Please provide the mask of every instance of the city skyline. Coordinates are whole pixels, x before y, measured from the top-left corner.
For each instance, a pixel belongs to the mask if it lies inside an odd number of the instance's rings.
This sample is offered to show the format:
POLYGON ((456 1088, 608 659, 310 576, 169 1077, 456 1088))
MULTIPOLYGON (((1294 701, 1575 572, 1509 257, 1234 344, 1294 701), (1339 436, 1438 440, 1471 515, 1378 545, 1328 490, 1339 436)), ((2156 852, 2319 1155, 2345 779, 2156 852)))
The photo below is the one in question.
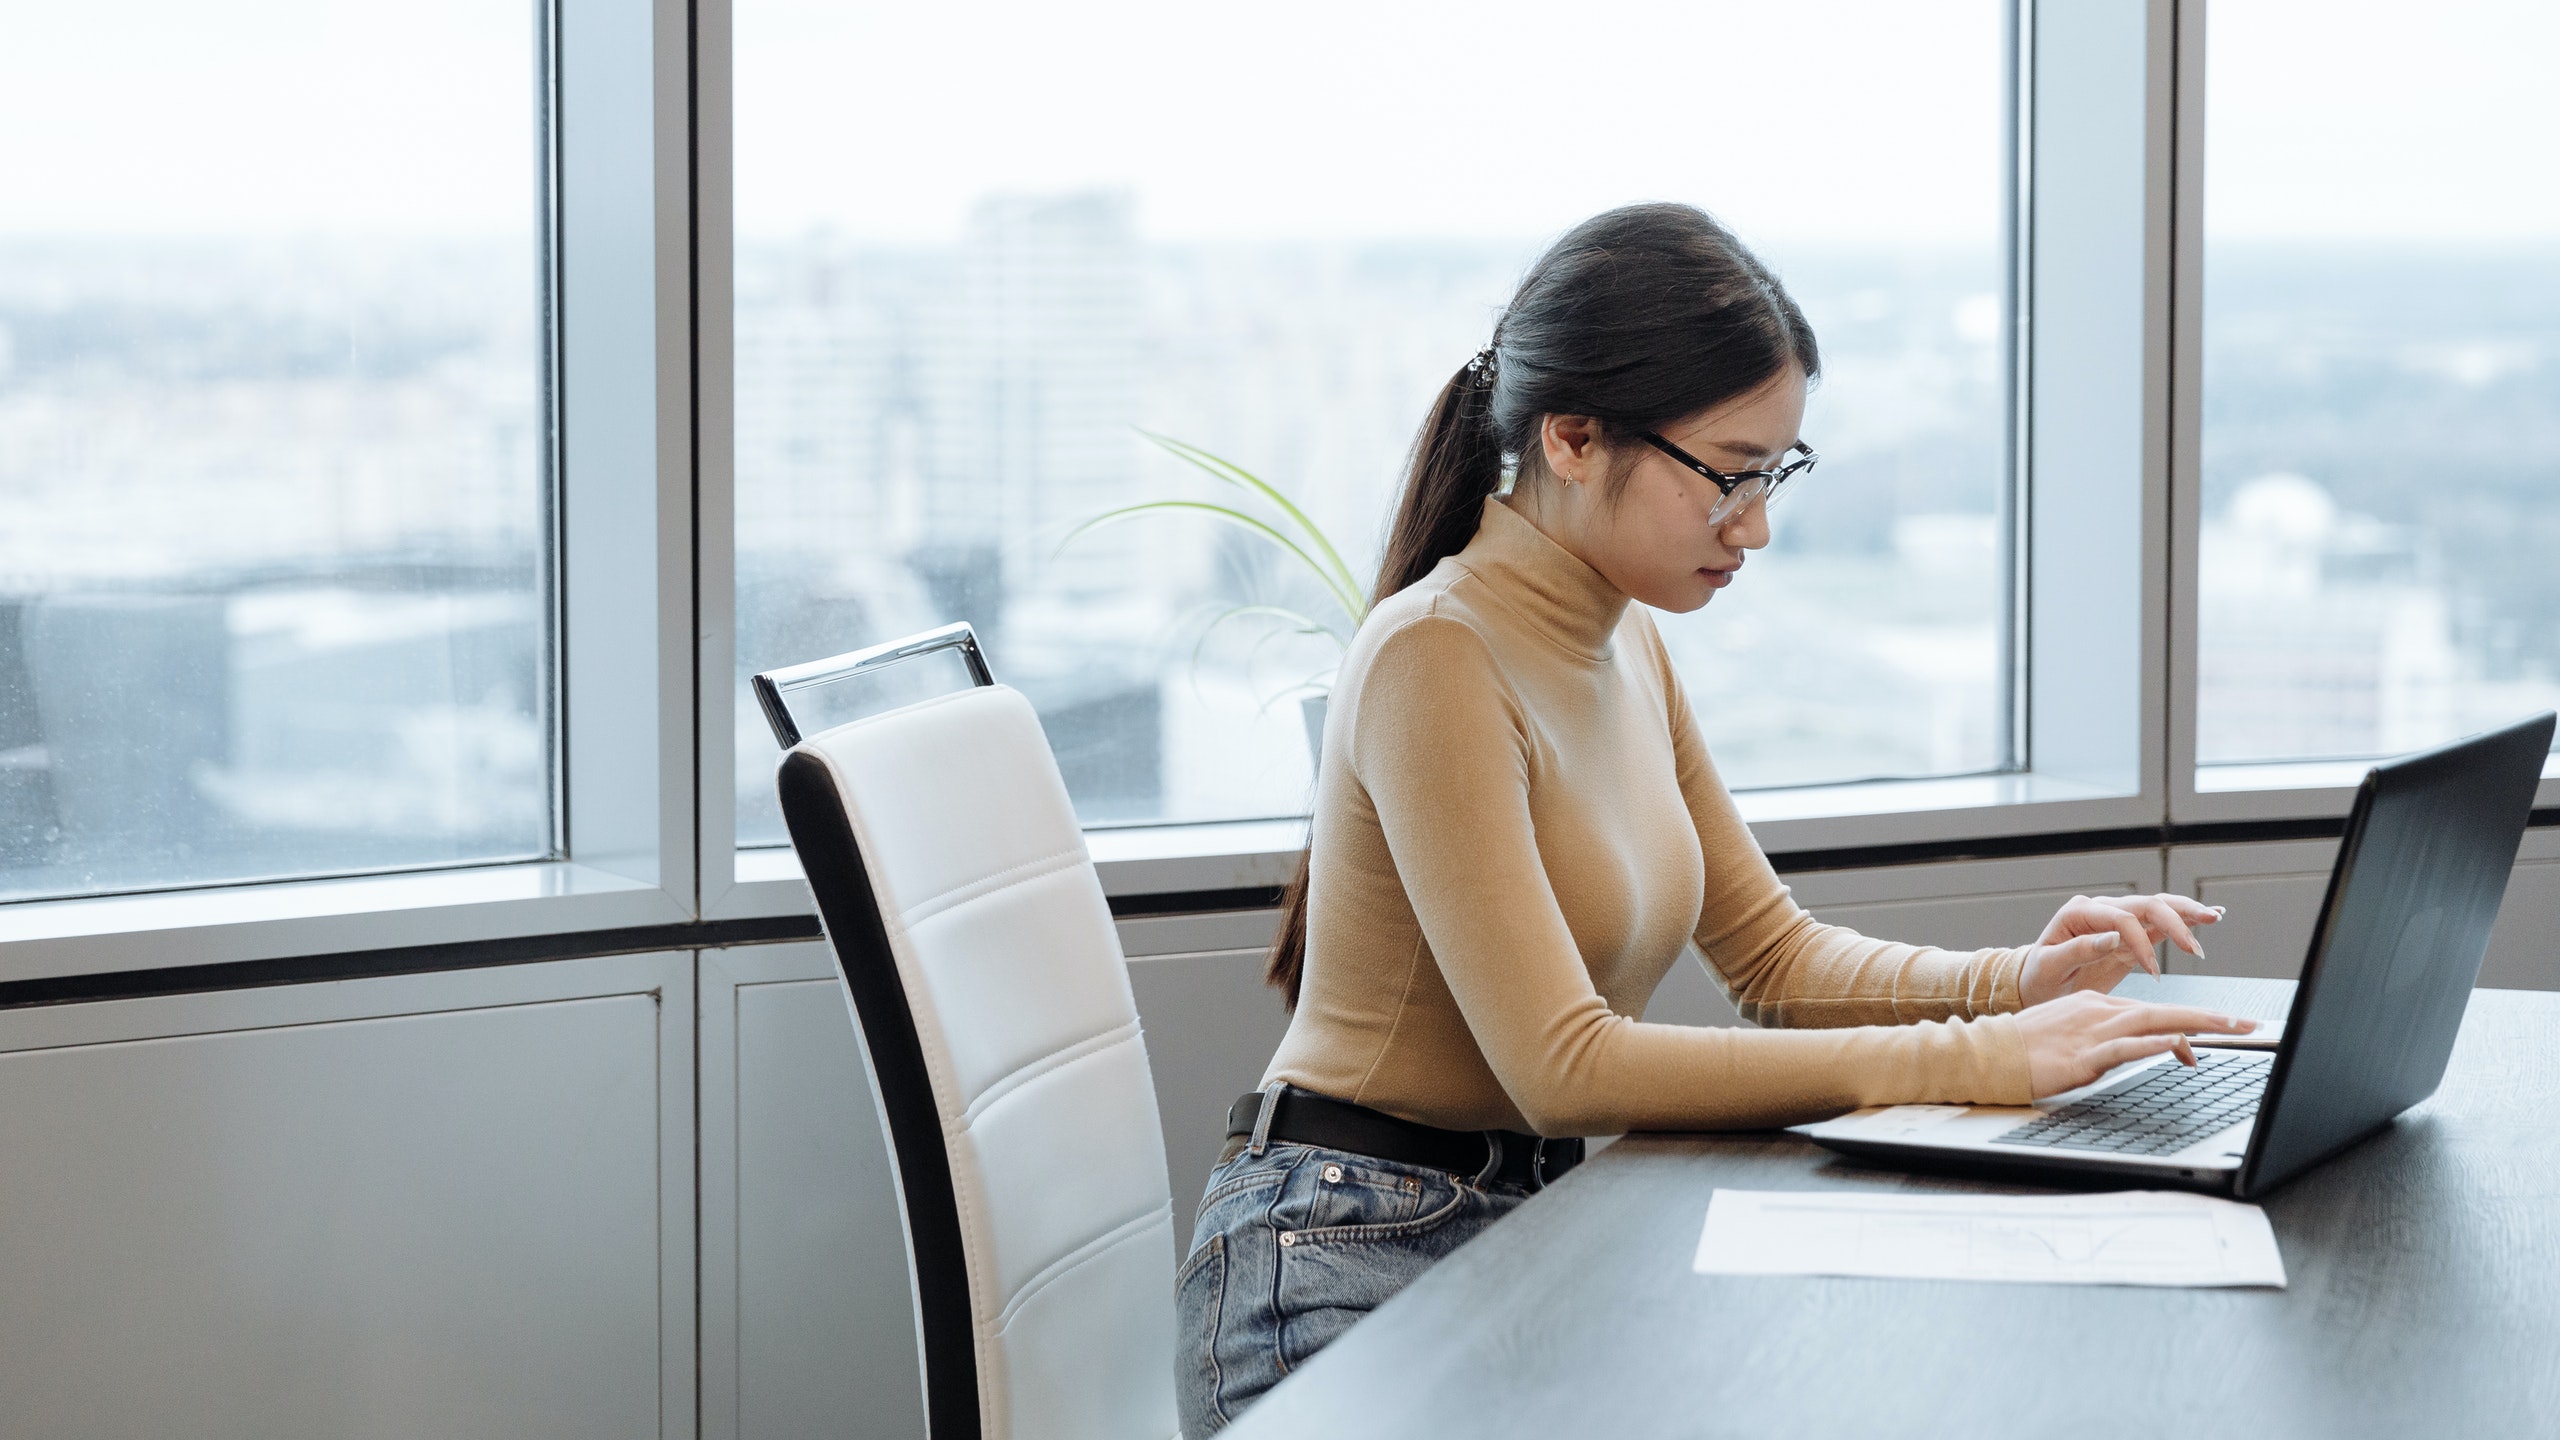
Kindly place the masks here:
MULTIPOLYGON (((930 551, 976 553, 991 587, 971 618, 992 636, 991 653, 1041 702, 1049 668, 1067 658, 1089 689, 1116 675, 1115 731, 1085 745, 1061 695, 1043 706, 1067 764, 1088 820, 1197 819, 1288 813, 1304 802, 1304 747, 1280 691, 1323 668, 1325 645, 1236 629, 1192 662, 1200 616, 1240 603, 1322 604, 1253 546, 1206 524, 1150 519, 1045 552, 1077 522, 1120 502, 1206 492, 1132 428, 1167 431, 1278 482, 1367 570, 1418 418, 1455 365, 1481 343, 1538 240, 1473 240, 1430 244, 1146 243, 1132 196, 1110 191, 983 199, 972 238, 952 247, 866 245, 821 233, 791 244, 742 244, 737 289, 738 536, 742 584, 741 671, 800 657, 762 639, 807 630, 770 609, 774 574, 797 568, 802 613, 927 616, 913 601, 934 589, 930 551), (1027 393, 1061 344, 1078 356, 1078 428, 1039 442, 986 397, 1027 393), (1011 493, 989 454, 1071 467, 1011 493), (1200 764, 1180 759, 1219 730, 1251 733, 1200 764), (942 539, 928 546, 922 493, 941 497, 942 539), (1151 709, 1157 746, 1133 742, 1132 716, 1151 709), (1063 223, 1079 237, 1063 250, 1035 233, 1063 223), (991 363, 982 337, 995 332, 1009 358, 991 363)), ((1996 252, 1802 257, 1800 291, 1832 334, 1809 428, 1822 434, 1826 484, 1785 517, 1797 547, 1894 554, 1897 514, 1992 515, 2002 462, 1996 252)), ((1994 636, 1999 580, 1982 569, 1933 575, 1929 603, 1915 608, 1840 567, 1775 556, 1756 575, 1791 599, 1748 627, 1779 663, 1841 685, 1888 691, 1945 720, 1924 740, 1884 734, 1843 705, 1816 727, 1763 715, 1729 737, 1741 784, 1988 769, 1999 765, 1994 636), (1820 630, 1842 602, 1833 631, 1872 625, 1887 607, 1903 610, 1900 638, 1956 665, 1917 668, 1820 630), (1952 683, 1970 699, 1928 699, 1952 683)), ((740 729, 740 803, 747 834, 780 838, 763 777, 773 757, 759 726, 740 729)), ((1704 616, 1664 621, 1674 653, 1708 666, 1732 637, 1704 616)))
MULTIPOLYGON (((532 262, 513 246, 199 242, 0 243, 0 689, 0 892, 40 893, 540 854, 550 843, 532 262), (130 771, 129 794, 82 788, 79 767, 130 771), (86 686, 106 709, 64 710, 63 686, 86 686), (95 821, 74 845, 66 805, 95 821)), ((1257 549, 1178 522, 1140 522, 1051 553, 1078 518, 1189 483, 1130 428, 1160 428, 1257 467, 1301 499, 1366 567, 1415 421, 1453 364, 1476 346, 1534 241, 1174 243, 1150 239, 1125 195, 989 196, 976 237, 959 245, 876 247, 828 237, 741 247, 737 362, 741 663, 782 663, 965 614, 988 625, 1004 673, 1039 702, 1092 822, 1292 814, 1306 791, 1303 727, 1281 693, 1327 653, 1249 652, 1249 629, 1189 663, 1201 616, 1244 600, 1309 600, 1257 549)), ((2212 251, 2200 742, 2209 761, 2377 754, 2552 700, 2551 490, 2560 440, 2547 403, 2560 265, 2531 247, 2489 254, 2372 246, 2212 251)), ((1889 249, 1775 254, 1823 334, 1828 372, 1807 425, 1825 468, 1777 517, 1778 544, 1715 607, 1663 621, 1728 780, 1741 788, 1997 767, 1999 365, 1992 255, 1889 249)), ((739 700, 741 835, 757 842, 770 742, 739 700)))

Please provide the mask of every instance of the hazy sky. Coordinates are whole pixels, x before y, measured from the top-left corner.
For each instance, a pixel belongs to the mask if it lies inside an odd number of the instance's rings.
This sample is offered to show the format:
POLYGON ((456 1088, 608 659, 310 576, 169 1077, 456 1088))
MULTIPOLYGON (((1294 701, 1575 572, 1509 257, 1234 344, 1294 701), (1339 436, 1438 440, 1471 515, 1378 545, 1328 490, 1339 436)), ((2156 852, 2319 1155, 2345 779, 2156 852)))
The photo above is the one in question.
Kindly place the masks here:
POLYGON ((737 16, 740 227, 746 233, 793 231, 820 222, 866 236, 954 234, 972 199, 990 189, 1112 185, 1138 192, 1143 226, 1154 235, 1537 235, 1629 199, 1674 198, 1704 203, 1750 234, 1825 235, 1858 241, 1994 239, 1999 219, 2001 20, 1994 0, 1842 0, 1796 5, 1599 0, 1568 6, 1519 0, 1295 0, 1287 6, 1205 5, 1192 0, 1118 0, 1106 6, 848 5, 836 0, 741 0, 737 16))
MULTIPOLYGON (((829 225, 853 235, 925 238, 955 234, 972 199, 995 189, 1132 188, 1150 235, 1535 236, 1629 198, 1677 197, 1709 205, 1751 237, 1859 243, 1989 241, 1998 216, 2000 6, 1993 0, 1588 0, 1574 7, 1509 0, 1298 0, 1281 7, 1124 0, 1089 5, 737 0, 740 229, 751 235, 829 225)), ((85 0, 12 5, 0 66, 0 233, 385 231, 485 233, 524 229, 531 189, 531 6, 525 1, 85 0)), ((2541 0, 2213 0, 2208 224, 2217 235, 2559 237, 2560 5, 2541 0)))
POLYGON ((2206 221, 2209 235, 2231 238, 2327 236, 2560 240, 2560 2, 2530 0, 2211 0, 2207 54, 2208 145, 2206 221))
POLYGON ((380 231, 482 234, 529 230, 534 190, 532 6, 525 0, 66 0, 10 0, 0 43, 0 232, 222 233, 380 231))

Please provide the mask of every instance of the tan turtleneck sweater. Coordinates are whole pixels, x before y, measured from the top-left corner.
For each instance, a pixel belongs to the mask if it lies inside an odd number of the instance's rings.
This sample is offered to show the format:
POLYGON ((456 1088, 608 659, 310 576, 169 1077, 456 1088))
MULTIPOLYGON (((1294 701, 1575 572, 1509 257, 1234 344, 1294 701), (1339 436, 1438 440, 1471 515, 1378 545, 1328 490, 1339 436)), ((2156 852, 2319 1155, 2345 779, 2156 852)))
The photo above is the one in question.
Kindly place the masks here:
POLYGON ((1551 1136, 1778 1125, 1880 1103, 2030 1101, 2027 1055, 2014 1018, 2024 949, 1959 954, 1874 940, 1811 919, 1778 880, 1717 777, 1678 677, 1647 612, 1505 504, 1490 499, 1471 544, 1373 612, 1354 639, 1332 695, 1314 811, 1308 949, 1301 1002, 1265 1077, 1439 1127, 1524 1129, 1551 1136), (1757 1031, 1641 1023, 1654 989, 1691 940, 1757 1031))

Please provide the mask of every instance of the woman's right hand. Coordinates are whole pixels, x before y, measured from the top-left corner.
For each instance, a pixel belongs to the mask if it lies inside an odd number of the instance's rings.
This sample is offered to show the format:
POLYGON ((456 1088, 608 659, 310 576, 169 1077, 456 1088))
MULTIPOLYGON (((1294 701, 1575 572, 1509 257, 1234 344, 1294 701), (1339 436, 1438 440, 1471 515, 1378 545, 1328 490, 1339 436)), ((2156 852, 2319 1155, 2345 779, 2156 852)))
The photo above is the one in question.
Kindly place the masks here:
POLYGON ((2084 989, 2015 1012, 2027 1046, 2033 1095, 2039 1099, 2089 1084, 2118 1065, 2161 1053, 2175 1053, 2184 1065, 2196 1063, 2186 1036, 2193 1034, 2237 1034, 2255 1029, 2257 1023, 2194 1007, 2147 1003, 2084 989))

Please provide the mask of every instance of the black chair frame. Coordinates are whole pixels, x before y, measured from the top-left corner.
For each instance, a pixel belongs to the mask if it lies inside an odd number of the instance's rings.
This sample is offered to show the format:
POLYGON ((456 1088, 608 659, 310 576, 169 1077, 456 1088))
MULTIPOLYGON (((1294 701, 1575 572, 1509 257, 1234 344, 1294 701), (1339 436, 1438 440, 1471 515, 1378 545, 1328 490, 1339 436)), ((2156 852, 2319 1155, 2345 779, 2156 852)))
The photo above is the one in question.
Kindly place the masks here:
POLYGON ((951 1162, 912 1008, 893 956, 876 892, 837 787, 824 761, 796 747, 802 737, 786 703, 791 691, 848 679, 943 649, 960 649, 978 686, 994 684, 972 629, 957 623, 916 637, 753 677, 754 691, 785 754, 777 777, 781 808, 849 994, 868 1067, 883 1110, 903 1209, 921 1347, 927 1431, 934 1440, 978 1440, 982 1430, 971 1286, 951 1162))

